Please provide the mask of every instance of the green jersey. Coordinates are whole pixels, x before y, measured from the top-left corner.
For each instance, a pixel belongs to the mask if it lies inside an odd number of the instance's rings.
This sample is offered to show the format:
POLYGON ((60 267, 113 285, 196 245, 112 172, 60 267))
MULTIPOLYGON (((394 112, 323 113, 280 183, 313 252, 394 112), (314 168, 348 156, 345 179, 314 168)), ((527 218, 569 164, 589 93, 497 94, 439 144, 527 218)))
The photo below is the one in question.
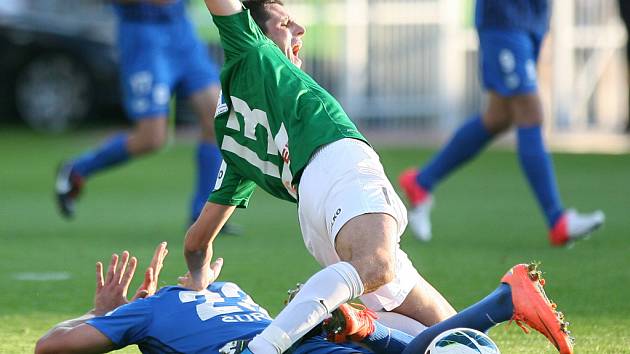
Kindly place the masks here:
POLYGON ((256 184, 277 198, 296 202, 296 189, 301 173, 315 150, 320 146, 345 138, 365 140, 336 100, 310 77, 293 64, 288 59, 271 40, 267 38, 251 17, 247 9, 230 16, 212 16, 218 29, 225 55, 225 63, 221 72, 222 93, 215 117, 215 127, 217 142, 222 152, 224 163, 219 174, 214 191, 208 201, 245 208, 256 184))

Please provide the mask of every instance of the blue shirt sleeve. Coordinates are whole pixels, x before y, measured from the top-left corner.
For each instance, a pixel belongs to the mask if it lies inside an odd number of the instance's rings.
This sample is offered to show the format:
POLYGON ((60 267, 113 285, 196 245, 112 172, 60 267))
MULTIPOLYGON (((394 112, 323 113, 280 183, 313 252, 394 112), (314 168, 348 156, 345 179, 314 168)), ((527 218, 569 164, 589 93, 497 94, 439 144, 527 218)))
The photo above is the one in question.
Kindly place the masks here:
POLYGON ((148 299, 140 299, 128 304, 119 307, 103 316, 95 317, 86 323, 94 327, 110 339, 118 348, 139 343, 146 337, 149 326, 152 320, 151 301, 148 299))

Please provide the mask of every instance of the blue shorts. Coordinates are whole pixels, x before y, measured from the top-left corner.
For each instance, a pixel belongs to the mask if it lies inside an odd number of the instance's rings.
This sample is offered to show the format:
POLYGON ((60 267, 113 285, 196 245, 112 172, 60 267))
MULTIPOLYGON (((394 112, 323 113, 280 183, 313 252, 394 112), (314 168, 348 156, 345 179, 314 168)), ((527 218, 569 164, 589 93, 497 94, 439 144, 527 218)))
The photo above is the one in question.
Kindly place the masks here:
POLYGON ((536 67, 544 34, 534 34, 529 32, 514 30, 489 30, 485 29, 478 31, 480 47, 479 60, 483 85, 486 90, 493 91, 502 96, 507 97, 532 93, 537 91, 537 76, 536 67))
POLYGON ((371 351, 353 343, 336 344, 328 341, 321 335, 317 335, 309 338, 292 347, 291 354, 351 354, 355 353, 366 354, 372 353, 371 351))
POLYGON ((208 56, 207 47, 198 39, 190 22, 186 20, 170 22, 129 22, 123 21, 119 22, 118 45, 124 108, 132 120, 168 115, 170 97, 174 93, 183 99, 214 84, 219 85, 218 70, 208 56))

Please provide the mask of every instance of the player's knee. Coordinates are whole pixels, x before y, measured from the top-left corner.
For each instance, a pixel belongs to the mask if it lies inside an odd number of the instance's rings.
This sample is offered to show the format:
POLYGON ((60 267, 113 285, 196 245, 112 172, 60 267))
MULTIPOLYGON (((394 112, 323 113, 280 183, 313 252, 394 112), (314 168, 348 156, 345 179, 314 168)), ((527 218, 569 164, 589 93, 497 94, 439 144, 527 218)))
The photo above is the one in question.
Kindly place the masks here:
POLYGON ((137 153, 147 153, 156 151, 163 147, 166 141, 166 135, 159 132, 155 132, 154 134, 142 134, 139 138, 139 143, 137 146, 137 153))

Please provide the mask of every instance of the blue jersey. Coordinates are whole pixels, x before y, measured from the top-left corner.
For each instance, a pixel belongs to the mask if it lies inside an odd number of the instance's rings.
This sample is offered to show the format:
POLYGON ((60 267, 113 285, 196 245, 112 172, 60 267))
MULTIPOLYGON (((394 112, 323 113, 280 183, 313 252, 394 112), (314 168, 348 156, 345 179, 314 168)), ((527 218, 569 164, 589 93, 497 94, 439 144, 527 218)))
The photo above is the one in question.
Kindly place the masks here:
POLYGON ((266 310, 258 305, 234 283, 226 282, 215 282, 209 286, 207 290, 198 292, 175 286, 162 288, 158 293, 146 299, 141 299, 119 307, 104 316, 94 318, 86 322, 106 335, 118 348, 137 343, 142 353, 217 353, 233 344, 234 340, 251 339, 269 325, 271 319, 266 310))
POLYGON ((163 22, 176 21, 185 18, 185 5, 184 0, 177 0, 166 5, 156 5, 146 2, 126 3, 126 4, 114 2, 115 11, 121 21, 142 22, 163 22))
POLYGON ((478 29, 492 29, 519 30, 539 34, 543 34, 547 32, 549 26, 550 10, 550 5, 548 0, 476 0, 476 9, 475 24, 478 29))

